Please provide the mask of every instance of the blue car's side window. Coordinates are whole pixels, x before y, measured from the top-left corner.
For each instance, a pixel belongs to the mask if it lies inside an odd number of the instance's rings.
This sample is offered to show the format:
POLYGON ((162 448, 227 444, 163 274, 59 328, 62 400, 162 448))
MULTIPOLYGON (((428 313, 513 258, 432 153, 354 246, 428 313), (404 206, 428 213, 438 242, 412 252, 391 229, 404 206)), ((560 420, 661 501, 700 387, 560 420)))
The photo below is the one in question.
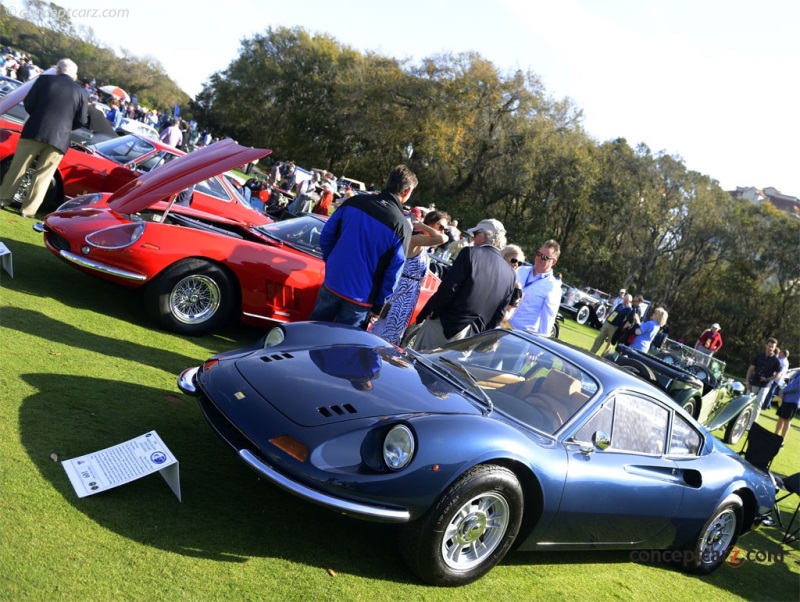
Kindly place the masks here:
POLYGON ((702 439, 699 433, 680 415, 674 414, 672 431, 670 439, 669 452, 670 455, 697 455, 700 449, 702 439))
POLYGON ((575 440, 586 442, 593 442, 594 433, 601 432, 609 436, 612 431, 614 407, 614 398, 604 401, 600 407, 584 424, 575 435, 575 440))
POLYGON ((665 453, 669 419, 669 412, 661 406, 649 400, 628 394, 620 393, 616 398, 613 427, 611 435, 611 449, 654 455, 661 455, 665 453))

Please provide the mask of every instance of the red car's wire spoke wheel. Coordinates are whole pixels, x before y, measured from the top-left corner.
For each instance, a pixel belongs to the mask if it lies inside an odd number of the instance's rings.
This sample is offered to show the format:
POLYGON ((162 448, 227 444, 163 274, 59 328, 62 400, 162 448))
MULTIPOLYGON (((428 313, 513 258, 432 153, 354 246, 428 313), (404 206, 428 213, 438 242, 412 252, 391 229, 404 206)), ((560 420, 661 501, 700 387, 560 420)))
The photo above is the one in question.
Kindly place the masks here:
POLYGON ((219 308, 221 301, 221 293, 217 284, 213 279, 203 275, 189 275, 178 282, 171 292, 169 303, 173 316, 179 321, 185 324, 197 324, 208 320, 219 308))
POLYGON ((236 304, 236 290, 232 284, 232 279, 222 267, 205 260, 195 259, 186 259, 171 266, 149 283, 145 290, 145 305, 148 312, 164 328, 181 334, 198 336, 215 329, 230 316, 236 304))

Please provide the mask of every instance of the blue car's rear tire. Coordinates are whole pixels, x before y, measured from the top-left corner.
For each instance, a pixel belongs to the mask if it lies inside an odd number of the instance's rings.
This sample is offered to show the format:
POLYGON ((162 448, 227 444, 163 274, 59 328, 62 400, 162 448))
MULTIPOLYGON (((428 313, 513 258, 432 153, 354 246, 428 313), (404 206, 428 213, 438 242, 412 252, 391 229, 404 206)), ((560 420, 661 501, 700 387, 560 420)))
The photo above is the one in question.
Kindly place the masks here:
POLYGON ((743 512, 741 499, 735 495, 731 495, 716 509, 701 530, 694 544, 684 556, 683 567, 686 571, 694 574, 703 575, 711 573, 724 563, 736 542, 741 531, 743 512))
POLYGON ((513 544, 519 530, 523 514, 524 502, 522 489, 514 473, 506 468, 492 465, 479 465, 469 470, 450 486, 431 509, 418 520, 403 527, 400 534, 400 550, 406 562, 415 574, 427 583, 439 586, 459 586, 475 581, 494 567, 505 555, 513 544))

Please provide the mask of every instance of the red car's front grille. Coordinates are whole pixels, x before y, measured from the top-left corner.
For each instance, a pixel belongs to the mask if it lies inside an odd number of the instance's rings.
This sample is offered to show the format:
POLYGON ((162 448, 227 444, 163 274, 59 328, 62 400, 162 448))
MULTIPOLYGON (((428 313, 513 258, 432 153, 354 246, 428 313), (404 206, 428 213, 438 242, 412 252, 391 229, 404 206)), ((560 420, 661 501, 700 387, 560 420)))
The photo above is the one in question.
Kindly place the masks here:
POLYGON ((60 251, 67 251, 71 250, 71 248, 68 240, 56 234, 51 231, 48 231, 44 234, 48 244, 49 244, 54 248, 60 251))

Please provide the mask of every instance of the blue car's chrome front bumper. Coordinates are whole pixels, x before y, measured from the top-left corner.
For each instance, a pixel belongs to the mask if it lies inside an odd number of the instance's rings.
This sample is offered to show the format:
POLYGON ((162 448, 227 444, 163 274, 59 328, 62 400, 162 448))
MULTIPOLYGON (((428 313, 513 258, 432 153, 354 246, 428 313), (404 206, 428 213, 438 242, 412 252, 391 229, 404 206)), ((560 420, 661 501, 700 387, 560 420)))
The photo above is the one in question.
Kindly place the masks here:
POLYGON ((275 485, 297 496, 309 501, 354 517, 374 521, 397 523, 403 523, 410 521, 410 512, 406 510, 399 510, 353 502, 322 493, 311 488, 296 482, 279 473, 248 450, 239 450, 239 456, 254 470, 260 475, 275 485))
POLYGON ((211 403, 206 404, 196 385, 196 377, 200 367, 185 369, 178 377, 178 387, 183 393, 200 398, 201 408, 212 427, 235 450, 245 463, 261 476, 276 486, 303 499, 356 518, 379 522, 398 523, 408 522, 412 516, 407 509, 397 509, 351 501, 327 494, 297 482, 279 472, 251 451, 242 447, 238 438, 230 435, 227 422, 211 403), (214 418, 218 415, 219 419, 214 418))

